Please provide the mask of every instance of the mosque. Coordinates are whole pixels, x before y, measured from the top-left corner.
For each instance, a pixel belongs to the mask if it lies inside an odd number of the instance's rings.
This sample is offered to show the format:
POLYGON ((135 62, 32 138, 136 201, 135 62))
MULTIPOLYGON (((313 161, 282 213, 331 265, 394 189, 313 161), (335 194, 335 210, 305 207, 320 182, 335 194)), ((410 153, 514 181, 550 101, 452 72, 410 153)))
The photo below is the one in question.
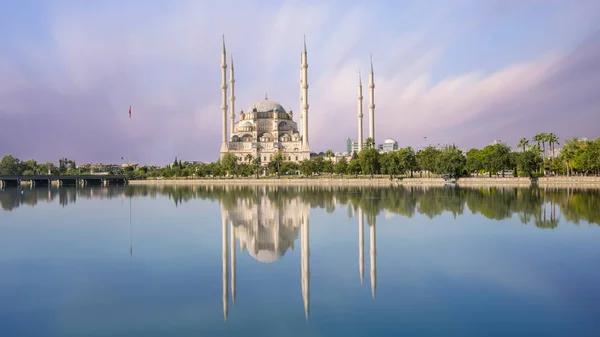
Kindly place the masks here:
MULTIPOLYGON (((301 112, 300 117, 301 125, 300 132, 292 111, 287 111, 277 102, 269 99, 265 94, 265 100, 252 104, 245 112, 241 110, 237 122, 235 111, 235 94, 234 87, 235 83, 233 57, 230 58, 231 68, 229 82, 231 89, 229 100, 230 105, 227 104, 227 56, 224 37, 223 36, 221 58, 222 80, 221 86, 222 92, 222 143, 220 153, 221 158, 227 153, 235 154, 241 162, 248 162, 258 157, 263 165, 266 165, 275 154, 281 154, 286 161, 299 162, 306 159, 310 159, 311 153, 309 142, 309 131, 308 122, 309 114, 308 93, 307 56, 306 39, 304 39, 304 48, 301 54, 300 79, 300 102, 301 112), (228 110, 230 123, 228 130, 228 110)), ((374 78, 372 58, 369 76, 369 115, 370 119, 369 136, 375 141, 374 114, 375 109, 374 92, 374 78)), ((363 148, 363 141, 362 86, 359 73, 358 106, 358 152, 363 148)))
POLYGON ((298 162, 310 158, 310 148, 308 140, 308 96, 307 59, 306 40, 304 44, 304 49, 301 55, 301 115, 302 133, 300 133, 292 111, 287 111, 277 102, 266 98, 262 101, 252 104, 246 112, 242 110, 239 115, 239 119, 236 123, 234 83, 235 85, 233 58, 230 59, 231 67, 229 82, 231 86, 230 107, 227 106, 227 89, 226 76, 227 62, 225 42, 223 37, 222 50, 222 61, 221 65, 222 73, 222 105, 223 121, 221 153, 221 158, 227 153, 235 154, 242 161, 250 161, 250 157, 255 158, 260 158, 262 164, 266 165, 275 154, 279 153, 283 156, 284 160, 298 162), (228 108, 230 108, 230 125, 228 138, 227 117, 228 108))
MULTIPOLYGON (((309 226, 310 204, 299 197, 286 200, 273 200, 267 196, 267 187, 263 186, 257 189, 258 198, 238 198, 234 204, 221 204, 222 227, 223 305, 223 313, 226 321, 229 313, 229 302, 235 303, 236 293, 236 247, 248 254, 260 263, 274 263, 285 255, 286 251, 295 249, 294 242, 300 235, 300 265, 301 289, 306 319, 308 320, 310 305, 310 265, 309 226)), ((367 216, 367 222, 369 227, 370 269, 370 278, 372 297, 375 298, 376 280, 376 225, 374 216, 367 216)), ((358 265, 361 286, 363 283, 365 262, 364 257, 364 217, 363 211, 359 206, 358 211, 358 227, 359 258, 358 265)))

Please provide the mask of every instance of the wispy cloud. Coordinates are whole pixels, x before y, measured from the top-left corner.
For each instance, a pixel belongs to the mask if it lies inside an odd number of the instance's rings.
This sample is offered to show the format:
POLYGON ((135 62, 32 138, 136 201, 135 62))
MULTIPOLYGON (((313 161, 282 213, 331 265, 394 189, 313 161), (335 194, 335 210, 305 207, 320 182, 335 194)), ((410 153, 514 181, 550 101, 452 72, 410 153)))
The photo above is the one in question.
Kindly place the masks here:
MULTIPOLYGON (((424 135, 434 142, 455 142, 464 147, 480 146, 498 138, 512 142, 540 131, 553 131, 563 138, 578 135, 597 137, 600 115, 595 110, 600 103, 595 92, 600 76, 600 38, 594 34, 600 26, 600 6, 595 1, 557 2, 488 2, 484 5, 473 1, 427 5, 417 2, 400 7, 395 2, 372 4, 360 2, 319 4, 315 2, 190 2, 168 4, 163 2, 66 4, 55 3, 43 12, 45 24, 32 34, 15 30, 10 43, 0 41, 0 79, 0 153, 12 153, 23 158, 35 157, 41 160, 54 160, 59 156, 70 156, 79 161, 116 161, 127 152, 127 142, 132 141, 132 159, 146 163, 164 163, 176 156, 186 159, 215 160, 220 143, 220 37, 225 33, 228 51, 234 54, 236 69, 236 107, 238 111, 263 98, 265 92, 286 107, 298 111, 300 56, 303 34, 307 36, 309 56, 310 114, 311 147, 315 150, 343 150, 346 136, 356 138, 356 86, 360 69, 366 86, 370 52, 374 58, 376 90, 376 139, 393 137, 403 145, 420 145, 424 135), (539 38, 542 27, 554 38, 539 38), (133 105, 133 120, 127 120, 128 105, 133 105)), ((16 4, 10 10, 23 10, 16 4)))

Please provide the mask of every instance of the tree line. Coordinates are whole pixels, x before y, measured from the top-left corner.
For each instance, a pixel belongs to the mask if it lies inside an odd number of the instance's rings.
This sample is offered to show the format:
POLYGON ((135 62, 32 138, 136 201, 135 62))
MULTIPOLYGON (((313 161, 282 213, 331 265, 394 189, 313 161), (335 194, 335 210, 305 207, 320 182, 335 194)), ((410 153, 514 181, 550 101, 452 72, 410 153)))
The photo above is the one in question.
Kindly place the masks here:
MULTIPOLYGON (((393 152, 381 153, 375 148, 372 138, 368 138, 363 149, 358 153, 354 152, 350 158, 336 158, 333 151, 329 150, 323 154, 300 162, 287 161, 282 153, 276 153, 266 165, 261 162, 261 158, 248 154, 242 158, 230 153, 226 154, 215 162, 204 164, 195 164, 175 159, 171 164, 164 167, 146 166, 113 169, 108 173, 125 174, 131 179, 166 178, 209 178, 232 177, 258 177, 264 174, 270 176, 299 176, 308 177, 326 175, 342 177, 364 175, 368 176, 385 175, 391 177, 427 177, 447 174, 456 177, 484 175, 491 176, 512 176, 531 177, 547 175, 596 175, 600 173, 600 137, 593 141, 577 138, 566 140, 560 151, 556 151, 556 145, 560 145, 559 139, 554 133, 539 133, 530 139, 522 138, 514 150, 503 144, 492 144, 480 149, 472 148, 465 153, 454 145, 428 146, 417 151, 410 147, 401 148, 393 152)), ((90 170, 78 168, 72 160, 61 158, 57 167, 52 163, 39 164, 33 160, 22 161, 8 154, 0 160, 0 175, 27 175, 44 173, 49 171, 53 174, 87 174, 90 170)))

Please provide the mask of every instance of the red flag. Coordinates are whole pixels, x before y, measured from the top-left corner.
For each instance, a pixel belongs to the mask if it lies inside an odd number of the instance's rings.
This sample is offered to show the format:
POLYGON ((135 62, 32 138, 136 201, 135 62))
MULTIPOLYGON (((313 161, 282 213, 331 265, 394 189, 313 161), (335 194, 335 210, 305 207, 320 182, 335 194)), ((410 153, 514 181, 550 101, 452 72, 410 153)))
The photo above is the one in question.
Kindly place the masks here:
POLYGON ((128 114, 129 112, 129 117, 131 120, 131 114, 132 114, 131 110, 131 106, 130 106, 129 110, 128 114))

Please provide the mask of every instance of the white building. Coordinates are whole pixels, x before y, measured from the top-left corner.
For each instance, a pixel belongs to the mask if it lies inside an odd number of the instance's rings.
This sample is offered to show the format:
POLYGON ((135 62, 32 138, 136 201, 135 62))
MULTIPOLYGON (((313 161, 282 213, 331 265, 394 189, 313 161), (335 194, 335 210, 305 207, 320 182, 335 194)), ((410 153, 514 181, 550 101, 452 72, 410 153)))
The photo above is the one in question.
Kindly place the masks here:
POLYGON ((223 38, 222 53, 222 107, 221 105, 223 120, 221 158, 227 153, 233 153, 242 161, 247 162, 255 158, 260 158, 262 164, 266 165, 276 153, 282 154, 285 160, 297 162, 306 159, 310 159, 310 147, 308 141, 308 103, 307 60, 306 41, 302 52, 300 88, 301 92, 301 132, 299 132, 297 123, 293 119, 293 112, 285 110, 278 102, 270 100, 266 97, 263 101, 252 104, 246 112, 241 111, 237 123, 235 119, 234 69, 232 57, 230 76, 231 94, 229 98, 230 102, 230 129, 227 128, 227 115, 228 111, 226 73, 227 68, 225 43, 223 38))
POLYGON ((398 150, 398 142, 390 138, 391 139, 386 139, 382 145, 381 143, 378 147, 380 151, 380 152, 384 153, 396 151, 398 150))

